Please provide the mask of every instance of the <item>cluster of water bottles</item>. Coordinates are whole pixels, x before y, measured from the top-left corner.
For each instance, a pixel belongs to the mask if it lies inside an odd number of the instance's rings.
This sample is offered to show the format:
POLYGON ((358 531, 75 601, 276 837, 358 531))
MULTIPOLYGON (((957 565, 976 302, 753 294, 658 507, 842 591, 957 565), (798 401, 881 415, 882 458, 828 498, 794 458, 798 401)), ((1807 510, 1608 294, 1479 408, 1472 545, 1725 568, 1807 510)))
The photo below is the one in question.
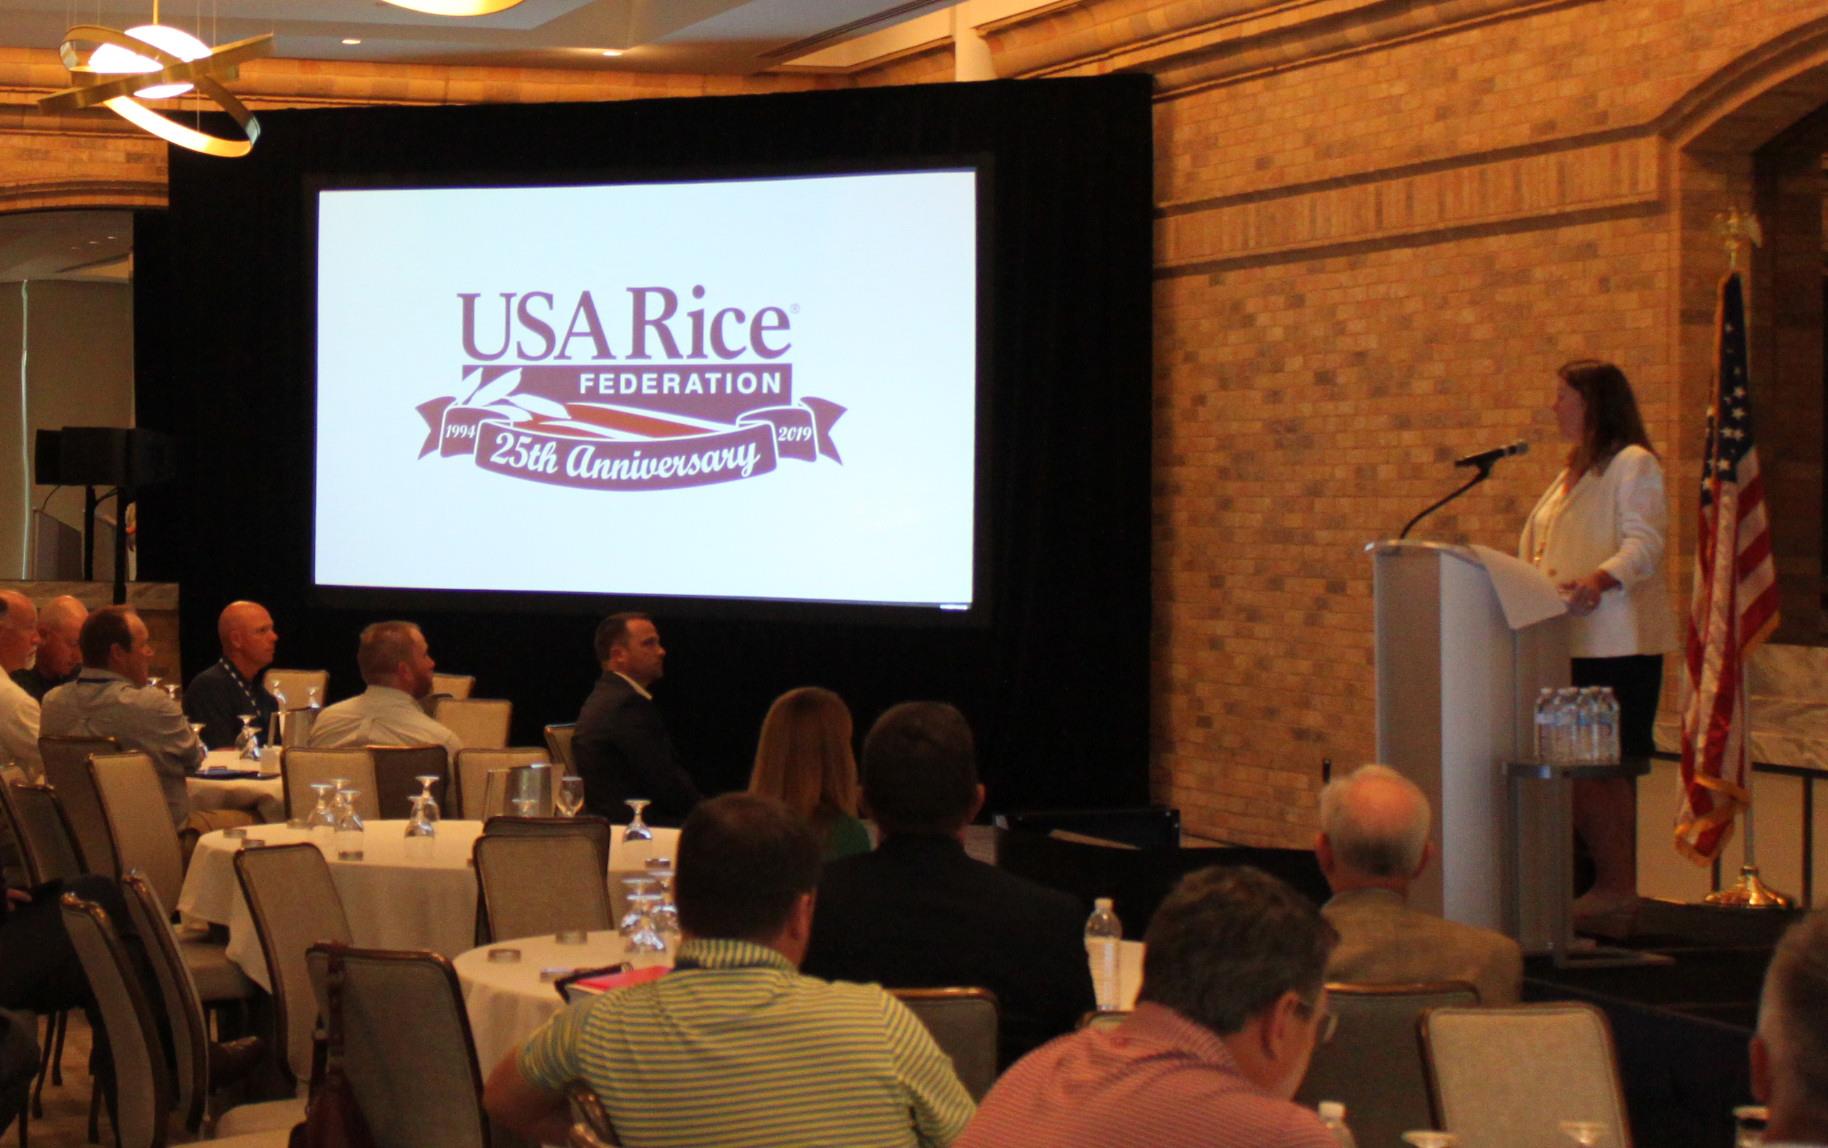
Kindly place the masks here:
POLYGON ((1540 762, 1557 765, 1603 765, 1620 763, 1619 706, 1611 687, 1545 688, 1539 692, 1535 707, 1535 754, 1540 762))

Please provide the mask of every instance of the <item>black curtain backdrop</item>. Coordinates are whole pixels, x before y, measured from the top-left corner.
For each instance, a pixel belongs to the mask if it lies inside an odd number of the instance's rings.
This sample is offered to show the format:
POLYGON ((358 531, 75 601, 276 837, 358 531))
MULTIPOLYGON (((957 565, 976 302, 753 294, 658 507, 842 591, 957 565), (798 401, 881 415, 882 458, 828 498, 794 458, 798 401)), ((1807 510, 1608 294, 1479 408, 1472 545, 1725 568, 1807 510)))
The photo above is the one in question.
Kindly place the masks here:
MULTIPOLYGON (((225 602, 246 596, 269 605, 281 634, 279 665, 329 668, 334 700, 358 691, 354 636, 366 622, 401 614, 421 623, 440 668, 477 675, 477 694, 515 701, 514 743, 537 745, 541 723, 572 720, 596 673, 590 647, 594 619, 620 603, 533 596, 507 612, 437 595, 403 610, 369 611, 326 607, 311 591, 312 319, 307 183, 388 177, 563 182, 806 163, 854 166, 976 154, 991 157, 992 257, 985 487, 990 520, 991 619, 987 627, 891 625, 828 617, 713 617, 660 607, 657 620, 670 656, 657 696, 688 766, 711 791, 744 785, 760 720, 773 697, 798 684, 826 684, 849 700, 861 735, 887 705, 919 696, 954 701, 974 724, 992 809, 1115 806, 1147 800, 1150 554, 1150 293, 1152 146, 1149 79, 1125 76, 741 97, 527 106, 265 112, 253 156, 228 162, 171 149, 169 215, 142 217, 135 241, 138 422, 180 437, 181 479, 141 495, 140 577, 179 582, 186 679, 215 659, 214 619, 225 602)), ((567 562, 563 537, 528 562, 567 562)))

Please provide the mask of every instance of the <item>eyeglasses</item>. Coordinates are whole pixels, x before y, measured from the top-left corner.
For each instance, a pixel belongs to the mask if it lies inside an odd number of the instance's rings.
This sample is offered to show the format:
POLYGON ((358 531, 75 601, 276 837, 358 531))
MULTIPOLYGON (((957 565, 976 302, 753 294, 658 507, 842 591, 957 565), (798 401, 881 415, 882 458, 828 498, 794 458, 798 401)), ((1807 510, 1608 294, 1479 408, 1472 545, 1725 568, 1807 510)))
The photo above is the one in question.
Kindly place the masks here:
POLYGON ((1336 1035, 1339 1023, 1339 1016, 1329 1010, 1319 1009, 1315 1002, 1298 1001, 1297 1006, 1298 1013, 1304 1020, 1318 1012, 1318 1020, 1315 1041, 1316 1046, 1324 1046, 1330 1044, 1336 1035))

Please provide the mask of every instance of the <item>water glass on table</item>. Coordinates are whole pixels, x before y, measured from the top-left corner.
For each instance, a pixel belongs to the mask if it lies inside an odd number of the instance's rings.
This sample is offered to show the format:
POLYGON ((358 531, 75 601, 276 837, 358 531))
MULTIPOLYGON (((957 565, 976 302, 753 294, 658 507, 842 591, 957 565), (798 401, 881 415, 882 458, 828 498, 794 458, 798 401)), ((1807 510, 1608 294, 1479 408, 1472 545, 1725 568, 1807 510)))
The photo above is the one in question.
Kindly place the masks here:
POLYGON ((555 798, 555 809, 558 814, 565 817, 575 817, 582 810, 584 803, 583 779, 575 775, 566 775, 561 778, 555 798))
POLYGON ((632 818, 623 835, 623 841, 653 841, 653 833, 643 820, 643 810, 652 802, 647 798, 629 798, 624 802, 632 809, 632 818))

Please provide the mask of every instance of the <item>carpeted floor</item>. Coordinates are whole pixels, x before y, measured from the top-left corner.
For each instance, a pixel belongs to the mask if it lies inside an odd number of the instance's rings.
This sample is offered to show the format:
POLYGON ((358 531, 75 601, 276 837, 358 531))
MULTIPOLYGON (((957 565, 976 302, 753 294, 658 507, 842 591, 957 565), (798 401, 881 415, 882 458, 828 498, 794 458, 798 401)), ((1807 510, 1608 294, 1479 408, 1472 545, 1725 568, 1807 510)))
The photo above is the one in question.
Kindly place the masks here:
MULTIPOLYGON (((85 1148, 91 1083, 88 1065, 91 1046, 91 1035, 86 1021, 79 1012, 70 1017, 62 1061, 64 1069, 62 1086, 47 1083, 43 1093, 44 1116, 30 1120, 28 1145, 32 1148, 85 1148)), ((18 1143, 19 1131, 16 1123, 0 1140, 0 1146, 11 1148, 18 1143)), ((112 1135, 103 1112, 100 1135, 104 1144, 112 1144, 112 1135)))

